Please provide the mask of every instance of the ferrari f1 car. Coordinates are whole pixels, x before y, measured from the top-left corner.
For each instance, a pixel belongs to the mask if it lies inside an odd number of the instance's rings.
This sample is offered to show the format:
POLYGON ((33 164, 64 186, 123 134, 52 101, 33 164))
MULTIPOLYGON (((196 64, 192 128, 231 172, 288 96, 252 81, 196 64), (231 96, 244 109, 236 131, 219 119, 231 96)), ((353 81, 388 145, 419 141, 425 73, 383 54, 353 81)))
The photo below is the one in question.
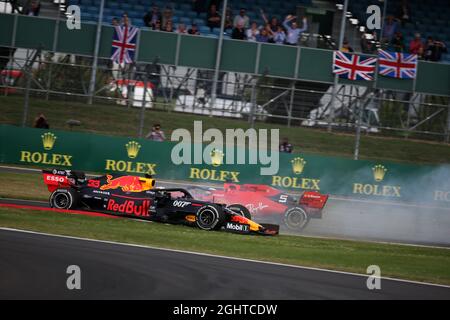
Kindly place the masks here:
POLYGON ((205 201, 212 201, 224 204, 233 211, 239 212, 248 219, 252 219, 284 225, 289 229, 293 231, 299 231, 306 227, 311 218, 322 218, 322 211, 328 199, 328 195, 323 195, 316 191, 304 191, 298 199, 279 190, 270 186, 254 184, 241 184, 225 183, 223 189, 209 188, 195 186, 187 188, 196 198, 205 201))
POLYGON ((247 218, 239 211, 234 211, 222 204, 194 199, 188 190, 180 188, 155 188, 155 180, 149 176, 144 177, 112 174, 88 179, 84 173, 70 170, 43 170, 44 181, 51 193, 49 201, 51 207, 61 209, 76 209, 105 212, 109 214, 167 223, 192 225, 204 230, 217 230, 222 229, 233 232, 249 234, 277 235, 280 226, 271 224, 259 224, 247 218))

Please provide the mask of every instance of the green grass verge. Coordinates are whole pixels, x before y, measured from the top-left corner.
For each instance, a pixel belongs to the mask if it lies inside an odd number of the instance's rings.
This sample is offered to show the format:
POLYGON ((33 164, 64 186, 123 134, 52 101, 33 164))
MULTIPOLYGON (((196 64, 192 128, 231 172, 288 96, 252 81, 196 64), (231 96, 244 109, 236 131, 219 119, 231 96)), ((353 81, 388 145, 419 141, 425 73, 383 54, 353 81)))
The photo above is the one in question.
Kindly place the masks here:
MULTIPOLYGON (((30 100, 29 118, 26 125, 31 126, 36 115, 41 112, 46 115, 52 128, 57 129, 68 129, 66 121, 70 119, 80 120, 83 124, 73 130, 85 131, 104 134, 136 137, 138 132, 140 108, 130 108, 109 104, 99 104, 90 106, 83 103, 75 102, 48 101, 34 98, 30 100)), ((360 152, 361 158, 370 159, 379 159, 420 163, 448 163, 450 158, 450 148, 448 144, 443 144, 400 139, 363 136, 361 141, 360 152)), ((321 130, 298 127, 289 128, 278 124, 256 123, 256 129, 265 129, 280 128, 280 137, 288 137, 290 141, 295 147, 295 152, 304 152, 349 157, 353 156, 354 140, 353 135, 326 132, 321 130)), ((221 130, 228 128, 248 128, 247 121, 154 110, 145 110, 145 134, 150 129, 153 123, 160 122, 168 137, 173 130, 179 128, 193 129, 193 120, 202 120, 204 129, 211 128, 217 128, 221 130)), ((0 123, 12 124, 17 125, 21 123, 23 111, 23 98, 15 96, 0 96, 0 123)))
POLYGON ((20 173, 4 172, 0 172, 0 180, 4 182, 0 184, 0 198, 11 198, 15 199, 36 200, 48 200, 50 194, 47 189, 46 185, 45 185, 41 174, 35 173, 20 173))
POLYGON ((5 208, 0 208, 0 226, 57 234, 153 246, 158 247, 178 249, 237 257, 299 265, 319 267, 365 274, 367 266, 374 264, 380 266, 383 276, 388 276, 414 280, 445 284, 450 284, 450 250, 374 243, 289 236, 265 237, 240 235, 222 232, 208 232, 185 226, 178 226, 155 223, 145 223, 129 219, 114 219, 57 213, 5 208))

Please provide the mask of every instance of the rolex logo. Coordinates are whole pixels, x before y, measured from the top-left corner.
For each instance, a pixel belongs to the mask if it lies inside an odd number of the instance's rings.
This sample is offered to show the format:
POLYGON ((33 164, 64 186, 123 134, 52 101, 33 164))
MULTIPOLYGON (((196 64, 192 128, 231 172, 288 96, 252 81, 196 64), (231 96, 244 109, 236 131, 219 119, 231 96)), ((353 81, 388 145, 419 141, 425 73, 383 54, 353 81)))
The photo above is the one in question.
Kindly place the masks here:
POLYGON ((57 138, 53 133, 47 132, 48 133, 44 133, 41 137, 42 137, 43 146, 45 150, 51 150, 53 147, 57 138))
POLYGON ((218 149, 213 149, 211 152, 210 157, 211 155, 211 165, 212 165, 216 167, 221 165, 223 161, 223 157, 224 155, 222 151, 218 149))
POLYGON ((134 141, 129 141, 125 146, 127 151, 128 157, 132 159, 136 158, 138 154, 141 147, 141 146, 138 142, 134 141))
POLYGON ((295 174, 300 174, 302 173, 307 162, 302 158, 298 157, 295 158, 291 160, 292 165, 292 169, 295 174))
POLYGON ((383 180, 385 175, 387 171, 387 169, 382 165, 375 165, 372 169, 375 181, 379 182, 383 180))

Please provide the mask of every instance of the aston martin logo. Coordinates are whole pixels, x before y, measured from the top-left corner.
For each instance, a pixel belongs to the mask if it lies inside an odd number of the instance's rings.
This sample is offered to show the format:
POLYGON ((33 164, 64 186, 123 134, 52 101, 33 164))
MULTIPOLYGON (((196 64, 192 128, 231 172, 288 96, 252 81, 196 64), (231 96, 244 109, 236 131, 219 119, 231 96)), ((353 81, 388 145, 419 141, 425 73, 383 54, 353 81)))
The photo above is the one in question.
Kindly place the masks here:
POLYGON ((373 174, 375 181, 379 182, 383 180, 387 171, 387 169, 382 165, 378 165, 380 164, 376 165, 372 168, 373 174))
POLYGON ((57 138, 53 133, 49 132, 48 132, 46 133, 45 133, 41 136, 43 144, 44 149, 47 150, 51 150, 53 147, 57 138))
POLYGON ((136 158, 138 154, 141 147, 141 146, 138 142, 134 141, 129 141, 125 146, 127 151, 128 157, 132 159, 136 158))
POLYGON ((221 150, 217 149, 213 149, 211 152, 210 157, 211 155, 211 165, 215 167, 220 166, 223 162, 224 153, 221 150))
POLYGON ((291 160, 292 165, 292 169, 295 174, 300 174, 302 173, 307 162, 302 158, 301 157, 297 157, 291 160))

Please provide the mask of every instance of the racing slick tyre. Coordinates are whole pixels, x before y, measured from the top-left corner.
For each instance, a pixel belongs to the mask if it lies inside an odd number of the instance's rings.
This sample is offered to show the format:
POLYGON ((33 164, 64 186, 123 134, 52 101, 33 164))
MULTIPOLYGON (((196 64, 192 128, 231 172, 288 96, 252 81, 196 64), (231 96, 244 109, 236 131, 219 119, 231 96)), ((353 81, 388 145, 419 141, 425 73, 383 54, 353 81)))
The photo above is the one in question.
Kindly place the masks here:
POLYGON ((300 231, 305 228, 308 223, 310 219, 306 212, 303 208, 299 207, 294 207, 287 209, 284 215, 284 223, 288 228, 289 229, 293 231, 300 231))
POLYGON ((52 208, 63 209, 73 209, 77 207, 79 202, 79 198, 77 192, 72 189, 56 189, 50 196, 50 200, 49 198, 50 205, 52 208))
POLYGON ((244 206, 239 204, 231 204, 233 205, 229 205, 227 208, 240 215, 246 218, 251 220, 251 214, 249 210, 244 206))
POLYGON ((197 211, 196 216, 196 223, 197 227, 203 230, 215 230, 220 228, 225 222, 225 215, 222 208, 211 205, 207 205, 202 207, 197 211))

